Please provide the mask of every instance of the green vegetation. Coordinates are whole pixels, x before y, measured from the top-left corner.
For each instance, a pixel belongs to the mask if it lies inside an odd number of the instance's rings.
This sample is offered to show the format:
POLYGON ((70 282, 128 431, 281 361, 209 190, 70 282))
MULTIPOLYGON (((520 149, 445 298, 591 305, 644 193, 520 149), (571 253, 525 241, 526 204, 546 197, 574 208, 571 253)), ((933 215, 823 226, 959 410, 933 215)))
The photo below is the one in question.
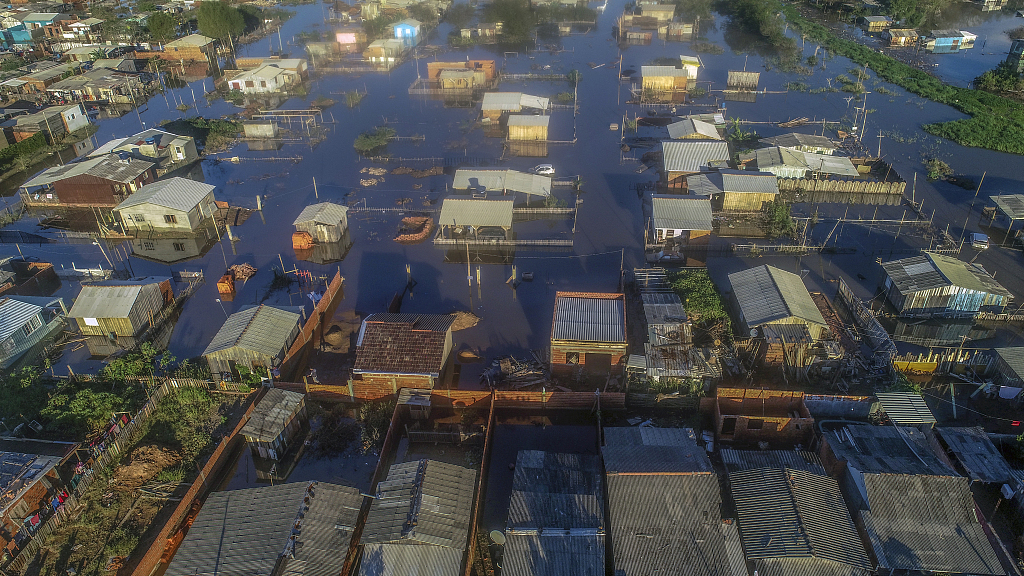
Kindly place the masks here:
POLYGON ((44 134, 40 132, 22 141, 0 150, 0 174, 14 168, 21 161, 23 161, 40 150, 46 147, 47 143, 44 134))
POLYGON ((555 95, 554 100, 559 103, 563 104, 567 104, 572 103, 575 98, 573 92, 562 92, 555 95))
POLYGON ((512 43, 525 41, 529 39, 536 23, 534 14, 531 10, 529 0, 497 0, 485 6, 482 16, 482 22, 503 22, 504 41, 512 43))
POLYGON ((808 66, 812 68, 816 66, 819 62, 819 60, 817 56, 816 55, 812 55, 807 57, 805 61, 807 65, 808 66))
POLYGON ((925 160, 924 162, 927 172, 927 179, 930 181, 935 181, 944 180, 953 175, 954 171, 947 163, 940 159, 933 157, 925 160))
POLYGON ((1012 40, 1024 39, 1024 26, 1020 26, 1006 31, 1007 36, 1012 40))
POLYGON ((700 345, 713 343, 714 340, 727 341, 731 340, 731 322, 721 296, 706 270, 685 270, 668 273, 668 279, 673 289, 681 298, 688 317, 693 323, 693 335, 694 343, 700 345))
POLYGON ((410 17, 414 18, 430 28, 436 27, 439 21, 439 16, 437 11, 431 4, 424 2, 409 5, 406 9, 410 17))
POLYGON ((350 108, 354 108, 359 105, 363 98, 365 98, 367 94, 366 92, 360 92, 357 90, 353 90, 345 93, 346 101, 346 105, 350 108))
POLYGON ((208 119, 197 116, 166 122, 163 126, 166 130, 174 133, 193 137, 200 144, 204 146, 207 151, 218 150, 226 147, 235 139, 242 128, 241 123, 228 120, 214 119, 208 119))
POLYGON ((395 23, 403 19, 402 13, 387 11, 376 17, 363 21, 362 25, 368 41, 371 41, 390 36, 391 32, 391 26, 395 23))
POLYGON ((464 28, 470 23, 475 13, 475 7, 467 3, 463 4, 459 3, 452 6, 444 16, 444 21, 448 22, 456 30, 464 28))
POLYGON ((687 91, 688 98, 695 99, 700 98, 706 96, 708 92, 706 88, 699 86, 694 86, 690 87, 687 91))
POLYGON ((673 2, 676 7, 676 16, 682 21, 687 22, 691 22, 697 19, 703 19, 707 20, 712 18, 712 14, 713 4, 712 0, 676 0, 673 2))
POLYGON ((572 69, 565 75, 569 83, 574 86, 578 85, 582 78, 582 73, 576 69, 572 69))
POLYGON ((920 383, 910 381, 905 374, 901 372, 896 372, 896 379, 892 386, 887 390, 890 392, 906 392, 918 394, 922 394, 922 388, 920 383))
POLYGON ((15 70, 29 63, 26 59, 17 57, 5 59, 0 66, 0 71, 6 72, 15 70))
POLYGON ((390 128, 384 127, 377 127, 371 132, 364 132, 358 135, 354 142, 354 146, 357 151, 363 154, 367 154, 373 151, 384 147, 397 135, 396 131, 390 128))
POLYGON ((156 443, 162 445, 179 447, 181 454, 181 466, 192 470, 198 464, 200 456, 211 443, 213 430, 222 423, 222 419, 217 413, 218 402, 213 399, 207 390, 191 387, 181 387, 173 390, 158 403, 157 408, 146 422, 146 432, 139 444, 156 443))
POLYGON ((733 118, 726 131, 726 139, 734 143, 739 148, 748 148, 754 144, 761 138, 756 131, 745 131, 742 127, 739 118, 733 118))
POLYGON ((715 55, 724 54, 725 50, 718 45, 710 42, 701 41, 691 43, 691 49, 698 53, 705 53, 715 55))
POLYGON ((569 5, 562 4, 556 0, 556 1, 544 4, 537 4, 535 9, 537 21, 546 23, 569 22, 592 22, 596 21, 597 15, 596 11, 584 5, 575 4, 569 5))
POLYGON ((728 4, 728 10, 733 22, 745 31, 761 37, 765 44, 779 51, 793 51, 796 47, 795 40, 786 36, 784 22, 780 13, 782 6, 778 0, 737 0, 728 4))
POLYGON ((196 15, 197 24, 200 32, 207 36, 218 39, 230 39, 241 34, 245 28, 245 19, 240 11, 226 2, 220 1, 208 1, 202 3, 197 10, 196 15))
POLYGON ((149 17, 147 21, 147 27, 150 37, 154 40, 166 42, 172 40, 176 37, 178 24, 174 17, 164 12, 157 12, 149 17))
POLYGON ((786 90, 791 91, 806 92, 810 89, 809 85, 803 82, 787 82, 784 86, 786 90))
POLYGON ((974 80, 974 84, 977 89, 1004 95, 1018 99, 1022 98, 1021 94, 1024 90, 1024 76, 1018 73, 1012 64, 1006 61, 1002 61, 993 70, 985 72, 974 80))
POLYGON ((385 439, 393 417, 396 404, 395 400, 383 400, 375 402, 368 402, 359 407, 359 418, 362 424, 361 437, 361 444, 363 453, 377 453, 383 445, 385 439))
POLYGON ((898 85, 915 94, 955 108, 972 118, 924 125, 924 131, 949 139, 964 145, 1024 155, 1024 103, 986 92, 947 85, 938 79, 856 42, 840 38, 828 29, 801 16, 793 5, 782 8, 790 24, 801 32, 810 40, 822 45, 831 53, 842 55, 861 65, 867 64, 879 78, 898 85))
POLYGON ((791 216, 791 208, 789 204, 782 200, 778 200, 769 204, 764 215, 764 227, 767 238, 773 239, 792 236, 795 232, 796 228, 795 223, 791 216))

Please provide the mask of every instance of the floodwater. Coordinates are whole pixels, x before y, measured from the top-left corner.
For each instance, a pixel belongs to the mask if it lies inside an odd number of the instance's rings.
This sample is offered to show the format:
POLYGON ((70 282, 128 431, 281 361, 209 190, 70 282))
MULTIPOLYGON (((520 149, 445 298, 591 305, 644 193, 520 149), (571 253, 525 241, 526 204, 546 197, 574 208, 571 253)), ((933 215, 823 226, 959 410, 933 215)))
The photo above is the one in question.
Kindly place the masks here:
MULTIPOLYGON (((205 181, 217 185, 216 198, 255 209, 257 195, 265 195, 264 210, 233 230, 237 241, 223 240, 196 259, 171 265, 130 258, 135 275, 202 269, 208 280, 185 305, 168 346, 180 359, 200 355, 228 314, 265 296, 276 267, 307 269, 316 277, 340 270, 346 281, 340 311, 353 309, 361 315, 382 311, 407 282, 406 266, 417 283, 402 305, 403 312, 434 313, 470 310, 482 319, 475 327, 456 333, 456 346, 476 348, 487 359, 510 353, 521 357, 548 345, 553 301, 557 290, 614 291, 619 287, 620 270, 643 265, 643 221, 641 203, 631 185, 656 179, 652 170, 636 175, 637 162, 620 158, 619 133, 608 128, 625 114, 646 114, 646 109, 625 105, 627 85, 618 83, 618 59, 621 52, 624 68, 638 68, 656 58, 692 54, 688 44, 654 41, 651 45, 619 47, 612 38, 612 27, 626 0, 612 0, 591 33, 560 38, 561 51, 506 52, 496 45, 453 50, 438 57, 449 60, 493 58, 507 72, 529 72, 534 65, 550 65, 552 72, 582 71, 577 118, 567 109, 553 110, 551 140, 579 139, 575 145, 551 145, 547 159, 512 157, 499 161, 503 144, 472 127, 478 109, 445 108, 442 102, 409 96, 406 90, 426 64, 410 60, 388 73, 331 74, 313 78, 308 97, 290 99, 281 108, 299 110, 321 95, 341 102, 326 112, 330 132, 320 145, 288 144, 276 151, 250 151, 242 144, 218 157, 240 156, 240 163, 203 161, 205 181), (471 263, 429 243, 405 247, 392 241, 402 215, 395 213, 350 213, 352 247, 340 264, 319 265, 297 260, 291 247, 292 222, 305 205, 326 200, 383 208, 397 206, 400 199, 411 198, 410 208, 438 203, 452 177, 387 176, 376 187, 360 188, 361 168, 373 166, 351 147, 356 135, 386 122, 402 136, 424 135, 424 142, 402 141, 388 145, 388 153, 400 157, 465 157, 522 170, 541 162, 553 164, 559 175, 579 175, 584 182, 572 251, 517 250, 513 261, 518 273, 533 272, 534 280, 512 288, 506 282, 513 270, 510 264, 487 264, 485 257, 471 263), (251 263, 260 271, 239 289, 235 301, 218 303, 215 281, 229 264, 251 263), (357 109, 347 109, 342 92, 358 88, 370 92, 357 109), (301 156, 299 163, 271 160, 301 156), (593 70, 587 63, 606 64, 593 70)), ((1022 190, 1021 157, 965 147, 923 133, 921 124, 963 118, 958 111, 908 94, 901 88, 876 82, 872 75, 868 85, 865 147, 880 153, 909 182, 917 171, 915 197, 938 226, 957 238, 975 231, 992 232, 978 220, 989 196, 1022 190), (944 182, 926 182, 922 154, 936 155, 976 182, 986 175, 973 212, 968 213, 975 193, 944 182), (873 92, 883 85, 896 95, 873 92)), ((856 253, 807 257, 711 258, 707 268, 722 287, 729 272, 766 263, 805 274, 808 287, 832 296, 841 277, 865 300, 873 298, 882 277, 877 261, 906 255, 898 251, 929 246, 903 229, 901 236, 846 223, 832 234, 833 224, 822 220, 810 238, 856 249, 856 253)), ((779 93, 790 80, 821 87, 853 66, 844 57, 827 58, 809 77, 766 70, 762 55, 733 52, 723 37, 739 43, 741 35, 727 33, 727 18, 718 16, 705 35, 727 50, 721 55, 703 54, 699 79, 715 90, 724 90, 728 70, 761 70, 760 88, 779 93)), ((790 92, 758 95, 756 103, 726 102, 727 115, 756 123, 803 117, 849 124, 859 102, 845 93, 790 92)), ((193 90, 202 115, 216 118, 239 110, 221 100, 208 105, 201 96, 208 79, 153 97, 143 111, 99 122, 99 143, 188 114, 176 111, 175 102, 192 103, 193 90)), ((995 247, 978 254, 966 248, 960 257, 984 265, 1015 294, 1024 295, 1021 251, 995 247)), ((68 265, 93 266, 106 260, 93 244, 22 246, 24 253, 68 265)), ((796 205, 797 214, 839 217, 900 218, 903 206, 796 205)), ((281 31, 285 40, 304 29, 326 29, 319 4, 294 8, 298 14, 281 31)), ((572 224, 539 220, 515 228, 522 238, 562 237, 572 224)), ((500 89, 549 96, 571 89, 564 82, 508 81, 500 89)), ((80 370, 97 368, 82 349, 63 358, 80 370)), ((474 388, 484 363, 465 367, 461 385, 474 388)), ((240 49, 243 56, 269 55, 267 40, 240 49)), ((763 124, 749 125, 765 137, 788 131, 763 124)), ((715 111, 715 98, 698 101, 694 113, 715 111)), ((449 28, 443 24, 427 43, 442 44, 449 28)), ((555 187, 555 196, 572 204, 570 189, 555 187)), ((60 294, 72 298, 78 286, 66 282, 60 294)), ((1016 342, 1018 334, 1001 330, 1000 342, 1016 342)), ((814 46, 807 42, 804 56, 814 54, 814 46)), ((295 298, 279 293, 271 302, 295 298)), ((298 55, 301 49, 289 44, 284 48, 298 55)), ((34 222, 22 222, 22 229, 32 230, 34 222)), ((737 239, 715 239, 723 246, 737 239)))

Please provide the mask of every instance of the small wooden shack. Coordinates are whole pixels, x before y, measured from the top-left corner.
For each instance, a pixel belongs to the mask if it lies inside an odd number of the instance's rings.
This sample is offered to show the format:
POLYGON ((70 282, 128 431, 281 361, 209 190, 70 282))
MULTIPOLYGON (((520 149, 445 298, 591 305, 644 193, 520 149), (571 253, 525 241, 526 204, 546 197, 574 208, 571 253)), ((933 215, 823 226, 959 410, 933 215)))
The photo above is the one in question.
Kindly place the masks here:
POLYGON ((297 232, 306 232, 315 242, 337 242, 341 240, 347 228, 347 207, 329 202, 324 202, 305 207, 293 223, 297 232))
POLYGON ((641 66, 642 88, 645 92, 650 91, 656 93, 669 93, 679 91, 683 91, 687 90, 688 74, 686 70, 672 66, 641 66))
POLYGON ((892 26, 893 20, 887 16, 866 16, 861 18, 861 25, 869 32, 881 32, 892 26))
POLYGON ((779 194, 778 181, 775 174, 741 170, 720 170, 716 172, 709 172, 688 176, 686 182, 690 194, 712 198, 712 206, 717 210, 751 212, 761 212, 767 204, 776 200, 779 194))
POLYGON ((305 424, 307 416, 303 394, 279 389, 273 387, 256 405, 249 419, 243 427, 241 432, 252 452, 262 458, 273 460, 280 460, 293 444, 295 437, 305 424))
POLYGON ((759 72, 735 71, 729 70, 727 78, 727 88, 735 90, 743 90, 750 91, 757 90, 759 82, 759 72))
POLYGON ((920 35, 913 29, 896 29, 890 28, 882 33, 882 39, 888 42, 890 47, 902 47, 913 46, 917 44, 920 35))
POLYGON ((207 361, 215 379, 237 379, 239 375, 238 366, 245 366, 251 373, 262 374, 269 368, 279 366, 284 359, 288 349, 299 335, 301 317, 297 310, 264 305, 244 307, 228 318, 202 354, 207 361))
POLYGON ((548 129, 550 116, 520 115, 513 115, 508 118, 508 136, 509 140, 527 141, 546 141, 548 138, 548 129))
POLYGON ((133 337, 141 334, 153 321, 154 317, 164 306, 173 301, 173 292, 170 278, 162 277, 140 277, 128 280, 111 280, 83 286, 68 315, 75 320, 81 334, 86 335, 124 337, 133 337))

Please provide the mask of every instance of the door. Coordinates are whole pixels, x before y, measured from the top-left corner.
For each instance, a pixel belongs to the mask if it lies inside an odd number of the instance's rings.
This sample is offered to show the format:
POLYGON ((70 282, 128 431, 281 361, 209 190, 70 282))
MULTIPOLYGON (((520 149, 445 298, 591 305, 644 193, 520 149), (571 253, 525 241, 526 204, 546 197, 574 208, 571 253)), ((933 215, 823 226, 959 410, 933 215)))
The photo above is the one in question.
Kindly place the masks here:
POLYGON ((611 366, 611 354, 595 353, 586 353, 585 358, 585 365, 586 371, 590 374, 609 374, 611 366))

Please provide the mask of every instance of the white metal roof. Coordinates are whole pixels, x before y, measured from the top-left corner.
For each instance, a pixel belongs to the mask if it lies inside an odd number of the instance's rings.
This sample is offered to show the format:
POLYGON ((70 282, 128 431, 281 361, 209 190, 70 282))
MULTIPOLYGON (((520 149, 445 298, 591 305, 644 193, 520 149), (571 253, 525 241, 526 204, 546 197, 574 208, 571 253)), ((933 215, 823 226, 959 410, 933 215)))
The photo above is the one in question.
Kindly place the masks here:
POLYGON ((698 172, 712 161, 727 161, 731 159, 728 143, 722 141, 700 140, 683 140, 679 141, 666 141, 662 143, 664 168, 668 172, 698 172))
POLYGON ((547 197, 551 194, 551 181, 550 177, 504 169, 476 170, 461 169, 456 171, 452 188, 459 190, 480 189, 490 192, 512 191, 547 197))
POLYGON ((531 115, 513 115, 508 118, 508 126, 540 126, 547 127, 549 124, 550 116, 531 115))
POLYGON ((297 225, 301 223, 311 221, 323 224, 337 225, 341 222, 346 219, 348 208, 344 206, 329 202, 324 202, 307 206, 301 211, 297 218, 293 221, 293 225, 297 225))
POLYGON ((485 199, 477 199, 462 197, 448 197, 443 202, 438 222, 440 226, 457 225, 511 227, 513 218, 513 200, 509 198, 485 199))
POLYGON ((652 195, 652 217, 654 229, 667 229, 709 231, 713 228, 712 208, 710 199, 691 196, 669 195, 652 195))
POLYGON ((114 210, 120 210, 143 204, 151 204, 181 211, 188 212, 198 205, 202 200, 214 190, 215 186, 180 177, 174 177, 144 186, 120 203, 114 210))

